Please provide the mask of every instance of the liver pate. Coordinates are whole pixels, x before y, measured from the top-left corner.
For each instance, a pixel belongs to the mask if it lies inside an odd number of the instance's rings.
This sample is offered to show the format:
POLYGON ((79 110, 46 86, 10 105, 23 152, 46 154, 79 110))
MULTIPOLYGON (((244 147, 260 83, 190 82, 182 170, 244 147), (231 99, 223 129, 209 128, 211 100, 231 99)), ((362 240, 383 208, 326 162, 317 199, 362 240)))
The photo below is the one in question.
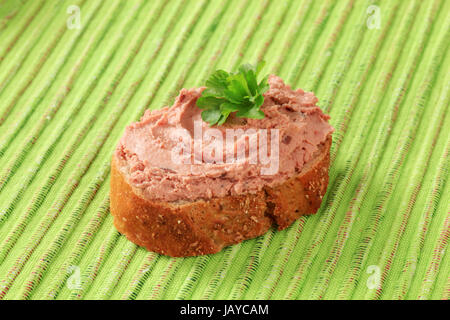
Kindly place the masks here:
POLYGON ((223 148, 223 162, 214 162, 212 154, 204 151, 214 149, 215 140, 196 135, 196 125, 200 125, 202 132, 211 129, 206 122, 201 121, 201 110, 195 104, 203 89, 199 88, 188 90, 182 89, 173 106, 153 111, 147 110, 140 121, 128 126, 115 151, 118 168, 132 188, 134 192, 145 199, 170 202, 199 200, 261 192, 265 187, 273 187, 283 183, 300 172, 317 151, 319 145, 324 143, 333 130, 328 121, 329 117, 316 106, 317 100, 314 94, 300 89, 294 91, 277 76, 271 75, 268 80, 270 88, 264 95, 264 103, 261 108, 265 114, 265 119, 250 119, 230 118, 225 125, 212 128, 221 131, 225 137, 227 129, 265 129, 269 130, 278 129, 279 161, 277 170, 274 174, 262 175, 261 170, 264 164, 251 162, 248 158, 241 161, 227 162, 225 158, 234 156, 237 149, 243 148, 248 149, 252 134, 259 136, 258 132, 237 138, 232 144, 226 144, 223 148), (191 137, 189 149, 192 150, 188 158, 181 161, 173 161, 173 151, 180 142, 179 138, 175 133, 183 131, 191 137))

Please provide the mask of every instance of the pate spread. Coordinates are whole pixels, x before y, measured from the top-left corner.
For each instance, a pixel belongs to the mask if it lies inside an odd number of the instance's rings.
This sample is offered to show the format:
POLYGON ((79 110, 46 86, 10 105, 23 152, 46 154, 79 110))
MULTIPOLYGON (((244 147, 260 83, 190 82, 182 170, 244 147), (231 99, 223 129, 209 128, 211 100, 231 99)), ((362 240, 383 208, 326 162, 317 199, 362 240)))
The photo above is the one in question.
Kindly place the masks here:
POLYGON ((313 94, 299 89, 294 91, 277 76, 270 75, 268 81, 270 87, 264 94, 264 102, 261 108, 265 115, 264 119, 244 119, 231 116, 224 125, 211 127, 201 119, 201 109, 195 105, 204 88, 182 89, 173 106, 151 111, 147 110, 140 121, 128 126, 115 151, 118 161, 118 166, 135 192, 149 200, 168 201, 189 201, 249 193, 254 193, 266 186, 275 186, 300 173, 305 164, 311 160, 319 145, 324 142, 333 129, 328 122, 329 116, 324 114, 316 104, 318 100, 313 94))

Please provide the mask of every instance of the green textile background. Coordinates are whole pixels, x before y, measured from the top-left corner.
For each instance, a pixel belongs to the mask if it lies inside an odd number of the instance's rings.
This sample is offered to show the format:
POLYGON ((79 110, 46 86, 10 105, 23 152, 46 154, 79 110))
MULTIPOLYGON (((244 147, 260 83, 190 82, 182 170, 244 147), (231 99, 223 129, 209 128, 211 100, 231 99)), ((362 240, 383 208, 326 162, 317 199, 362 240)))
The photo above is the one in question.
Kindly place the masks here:
POLYGON ((449 149, 450 145, 450 0, 373 1, 357 0, 326 1, 299 0, 164 1, 0 0, 0 299, 444 299, 450 298, 450 254, 447 249, 450 233, 449 149), (126 125, 140 118, 146 108, 158 108, 170 103, 182 87, 201 86, 208 75, 217 68, 232 70, 242 63, 266 60, 265 73, 276 73, 294 87, 315 92, 336 129, 331 152, 330 188, 317 215, 302 218, 285 231, 272 230, 264 236, 225 249, 219 254, 190 258, 170 258, 143 250, 115 231, 109 211, 109 184, 110 156, 126 125), (76 7, 81 8, 80 28, 76 28, 76 7))

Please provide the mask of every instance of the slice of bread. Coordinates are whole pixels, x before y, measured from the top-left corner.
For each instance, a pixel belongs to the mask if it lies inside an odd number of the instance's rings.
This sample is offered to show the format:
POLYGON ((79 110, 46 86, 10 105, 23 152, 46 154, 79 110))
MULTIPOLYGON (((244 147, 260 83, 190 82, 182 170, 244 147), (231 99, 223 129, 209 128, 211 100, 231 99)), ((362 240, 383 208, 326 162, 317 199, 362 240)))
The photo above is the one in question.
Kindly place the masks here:
POLYGON ((319 145, 311 160, 306 163, 299 174, 275 187, 266 187, 258 192, 235 196, 228 196, 206 200, 165 202, 161 201, 149 201, 136 194, 117 164, 116 154, 112 155, 111 172, 110 208, 115 227, 131 241, 152 251, 174 257, 193 256, 216 253, 229 245, 262 235, 274 224, 281 230, 289 226, 300 216, 317 213, 328 185, 329 153, 332 139, 330 133, 325 141, 319 145))

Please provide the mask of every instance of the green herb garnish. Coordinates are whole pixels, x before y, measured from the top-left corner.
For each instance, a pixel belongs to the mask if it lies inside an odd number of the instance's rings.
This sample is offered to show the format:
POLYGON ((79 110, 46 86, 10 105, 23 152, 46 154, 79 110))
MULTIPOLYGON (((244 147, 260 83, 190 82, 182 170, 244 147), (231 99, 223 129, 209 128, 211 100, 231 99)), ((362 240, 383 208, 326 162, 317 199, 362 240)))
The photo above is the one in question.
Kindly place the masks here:
POLYGON ((259 62, 256 67, 250 64, 245 64, 240 67, 236 73, 229 73, 222 70, 218 70, 213 73, 206 82, 206 88, 202 93, 201 97, 197 100, 197 106, 203 110, 201 114, 203 121, 208 122, 211 126, 217 124, 219 125, 224 124, 231 112, 236 112, 236 117, 262 119, 266 115, 260 108, 264 101, 263 93, 269 88, 267 80, 268 76, 264 77, 258 84, 257 79, 258 75, 264 66, 264 62, 259 62))

